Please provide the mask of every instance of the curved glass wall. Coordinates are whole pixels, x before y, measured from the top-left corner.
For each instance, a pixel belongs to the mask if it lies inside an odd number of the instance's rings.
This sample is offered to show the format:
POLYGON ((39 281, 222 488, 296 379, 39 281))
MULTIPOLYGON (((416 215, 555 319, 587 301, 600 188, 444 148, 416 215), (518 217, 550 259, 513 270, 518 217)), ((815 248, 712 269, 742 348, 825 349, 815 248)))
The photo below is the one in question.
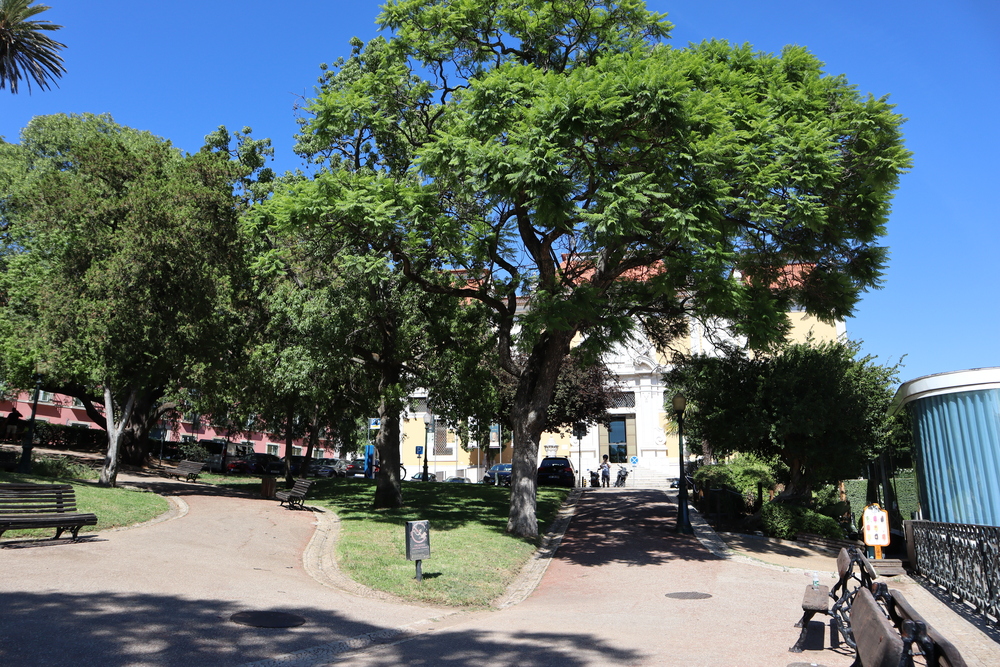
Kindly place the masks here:
POLYGON ((915 447, 914 458, 916 463, 920 497, 924 519, 941 522, 1000 526, 1000 368, 956 372, 924 377, 902 385, 896 395, 896 409, 905 404, 911 412, 915 447))

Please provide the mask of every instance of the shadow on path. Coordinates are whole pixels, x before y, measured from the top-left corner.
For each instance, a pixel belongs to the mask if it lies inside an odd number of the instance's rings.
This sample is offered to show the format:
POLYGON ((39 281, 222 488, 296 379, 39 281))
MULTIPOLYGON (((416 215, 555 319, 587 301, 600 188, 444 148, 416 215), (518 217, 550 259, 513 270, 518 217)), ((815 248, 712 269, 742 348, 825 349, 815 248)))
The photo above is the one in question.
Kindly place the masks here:
POLYGON ((0 610, 0 663, 7 667, 38 667, 46 665, 100 665, 110 667, 141 664, 159 666, 236 665, 385 629, 353 621, 334 611, 296 607, 293 602, 276 595, 273 606, 265 610, 249 610, 231 602, 175 596, 119 594, 111 593, 88 595, 47 592, 5 592, 0 610), (229 621, 231 615, 241 611, 279 611, 306 617, 306 623, 299 627, 284 629, 254 628, 229 621))
POLYGON ((684 560, 697 561, 718 560, 718 558, 703 548, 694 536, 675 534, 677 507, 663 492, 653 490, 621 492, 588 492, 581 497, 574 518, 555 557, 583 566, 595 566, 615 562, 638 566, 662 564, 669 561, 684 560))

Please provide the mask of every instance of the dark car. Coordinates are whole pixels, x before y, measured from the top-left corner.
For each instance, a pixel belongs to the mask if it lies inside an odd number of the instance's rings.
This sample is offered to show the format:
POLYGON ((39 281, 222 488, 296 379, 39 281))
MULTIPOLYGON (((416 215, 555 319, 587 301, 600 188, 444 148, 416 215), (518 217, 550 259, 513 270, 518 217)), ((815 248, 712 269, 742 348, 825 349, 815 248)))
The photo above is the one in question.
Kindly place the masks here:
MULTIPOLYGON (((347 464, 345 468, 345 476, 365 476, 365 458, 358 458, 347 464)), ((379 468, 378 460, 373 465, 373 473, 377 473, 379 468)))
POLYGON ((226 469, 229 474, 250 474, 253 470, 253 464, 248 458, 240 458, 232 457, 226 459, 226 469))
MULTIPOLYGON (((293 477, 300 476, 307 476, 313 473, 313 468, 312 464, 308 465, 303 469, 303 464, 306 460, 306 457, 300 455, 288 457, 290 473, 293 477)), ((283 474, 285 459, 281 459, 282 472, 283 474)))
POLYGON ((487 471, 483 478, 483 483, 487 484, 503 486, 510 486, 512 464, 496 464, 487 471))
MULTIPOLYGON (((411 478, 411 480, 416 481, 425 481, 423 472, 419 472, 414 474, 411 478)), ((435 482, 437 481, 436 474, 428 472, 426 481, 435 482)))
POLYGON ((275 455, 266 453, 254 453, 248 459, 252 464, 252 472, 256 474, 279 475, 283 474, 283 463, 281 459, 275 455))
POLYGON ((537 476, 537 485, 547 485, 566 486, 571 488, 575 486, 576 475, 570 459, 563 457, 544 457, 538 467, 537 476))
POLYGON ((332 460, 321 461, 313 464, 316 475, 320 477, 346 477, 347 463, 341 459, 330 459, 332 460))

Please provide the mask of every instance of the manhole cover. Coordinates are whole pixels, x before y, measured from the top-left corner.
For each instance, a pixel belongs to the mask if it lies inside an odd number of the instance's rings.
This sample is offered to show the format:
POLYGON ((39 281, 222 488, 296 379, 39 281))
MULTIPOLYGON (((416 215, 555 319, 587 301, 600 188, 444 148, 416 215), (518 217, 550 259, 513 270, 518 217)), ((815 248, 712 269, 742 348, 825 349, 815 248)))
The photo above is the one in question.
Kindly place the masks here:
POLYGON ((302 617, 290 613, 267 611, 246 611, 233 614, 229 620, 242 625, 264 628, 284 628, 295 627, 304 624, 306 619, 302 617))
POLYGON ((685 592, 674 592, 665 594, 666 597, 674 599, 703 599, 712 598, 711 594, 704 593, 700 592, 689 591, 685 592))

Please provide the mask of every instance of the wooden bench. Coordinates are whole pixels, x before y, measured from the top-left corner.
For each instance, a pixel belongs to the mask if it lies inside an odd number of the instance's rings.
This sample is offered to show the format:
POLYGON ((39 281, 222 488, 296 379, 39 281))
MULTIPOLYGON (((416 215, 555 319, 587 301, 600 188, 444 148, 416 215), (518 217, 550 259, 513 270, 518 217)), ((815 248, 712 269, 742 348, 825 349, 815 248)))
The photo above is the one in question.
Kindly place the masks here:
POLYGON ((163 474, 168 477, 175 477, 178 479, 185 477, 187 481, 196 481, 206 464, 202 462, 184 460, 177 464, 176 468, 170 469, 164 469, 163 474))
POLYGON ((912 660, 907 662, 902 638, 878 604, 868 588, 859 588, 851 608, 851 627, 855 642, 856 658, 853 667, 901 667, 907 664, 912 665, 912 660))
POLYGON ((831 615, 846 643, 854 649, 854 640, 851 634, 850 618, 851 606, 855 592, 861 587, 867 588, 871 586, 877 575, 867 558, 857 549, 841 548, 837 558, 838 580, 834 587, 807 585, 802 602, 803 616, 795 626, 801 628, 800 636, 789 651, 798 653, 803 651, 808 631, 808 623, 816 613, 831 615))
POLYGON ((275 497, 280 500, 280 505, 284 505, 291 509, 303 507, 304 499, 305 495, 312 484, 314 480, 299 479, 294 482, 293 489, 276 492, 275 497))
POLYGON ((0 484, 0 537, 8 529, 56 528, 55 540, 66 530, 71 530, 73 539, 77 541, 79 529, 85 526, 98 524, 96 515, 88 513, 77 513, 74 489, 69 485, 46 485, 17 483, 13 484, 0 484))
POLYGON ((966 663, 956 647, 936 630, 913 608, 900 591, 888 588, 883 582, 873 585, 873 597, 883 605, 891 620, 903 637, 905 648, 907 641, 907 634, 905 627, 908 621, 914 625, 910 632, 913 636, 912 642, 917 644, 920 652, 924 655, 927 667, 967 667, 966 663))

